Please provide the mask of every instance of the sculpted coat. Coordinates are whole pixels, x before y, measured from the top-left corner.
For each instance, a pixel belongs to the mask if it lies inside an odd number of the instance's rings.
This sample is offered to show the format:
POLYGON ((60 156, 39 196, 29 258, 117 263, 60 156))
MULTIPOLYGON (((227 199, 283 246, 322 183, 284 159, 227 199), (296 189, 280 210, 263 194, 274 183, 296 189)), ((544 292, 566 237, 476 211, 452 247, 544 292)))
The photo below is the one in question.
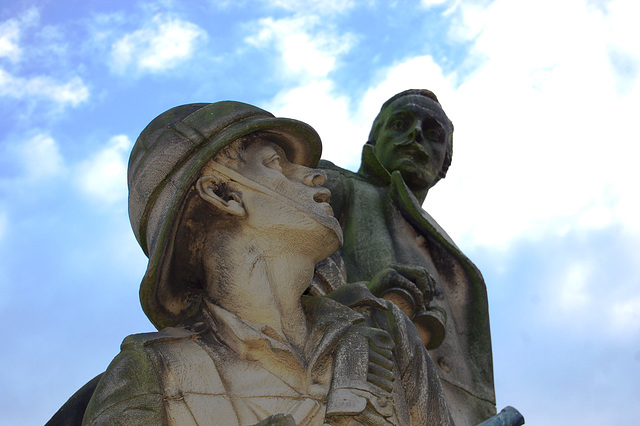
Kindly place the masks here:
POLYGON ((169 110, 150 123, 135 144, 129 166, 130 216, 135 233, 150 261, 139 292, 145 313, 160 332, 126 337, 121 351, 98 382, 82 419, 84 425, 189 424, 371 425, 452 424, 434 365, 410 320, 393 303, 374 297, 363 283, 348 285, 341 281, 328 297, 304 295, 314 279, 314 266, 337 250, 342 242, 342 230, 328 203, 329 191, 323 187, 327 177, 315 167, 320 156, 320 140, 314 130, 304 123, 272 116, 258 107, 227 101, 214 104, 191 104, 169 110))
POLYGON ((414 265, 424 267, 436 281, 435 295, 430 305, 442 309, 446 313, 445 334, 442 344, 429 352, 437 366, 437 370, 452 414, 457 424, 476 424, 494 415, 496 411, 490 332, 486 288, 482 275, 472 262, 462 253, 439 225, 421 206, 399 172, 389 173, 376 157, 373 147, 367 144, 363 149, 361 170, 355 173, 340 168, 327 161, 322 161, 319 167, 327 173, 328 179, 326 185, 332 192, 331 204, 344 232, 344 244, 341 252, 346 268, 348 282, 369 281, 386 266, 393 264, 414 265))
POLYGON ((128 336, 124 341, 121 353, 114 359, 101 380, 86 411, 83 424, 100 425, 174 424, 179 425, 212 425, 224 418, 224 424, 252 425, 279 413, 289 413, 299 425, 345 424, 355 419, 362 424, 415 425, 445 425, 451 422, 437 381, 429 378, 435 376, 435 368, 410 321, 392 303, 373 297, 363 285, 344 288, 333 297, 347 297, 352 308, 325 297, 303 296, 302 302, 310 324, 310 336, 303 359, 278 340, 276 333, 264 326, 247 322, 208 301, 201 317, 176 327, 167 328, 159 332, 128 336), (383 371, 375 378, 369 370, 372 364, 383 371), (390 360, 372 358, 386 352, 390 360), (367 419, 370 410, 382 415, 367 419), (372 356, 368 347, 373 345, 375 349, 372 356))

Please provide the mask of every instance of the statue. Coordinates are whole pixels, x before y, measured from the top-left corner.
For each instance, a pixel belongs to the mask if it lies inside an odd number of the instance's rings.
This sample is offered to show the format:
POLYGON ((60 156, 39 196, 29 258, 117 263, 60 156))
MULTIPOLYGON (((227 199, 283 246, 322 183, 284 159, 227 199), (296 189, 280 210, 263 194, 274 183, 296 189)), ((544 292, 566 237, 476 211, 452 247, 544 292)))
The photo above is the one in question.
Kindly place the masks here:
POLYGON ((314 169, 321 155, 320 139, 310 126, 295 120, 279 118, 251 105, 227 101, 211 104, 192 104, 173 108, 153 120, 137 139, 129 163, 129 213, 134 232, 150 262, 139 291, 144 312, 159 331, 126 337, 120 353, 99 380, 84 413, 83 424, 263 424, 339 425, 354 424, 451 424, 451 420, 434 366, 413 324, 393 303, 374 297, 363 283, 338 283, 334 292, 326 297, 304 295, 314 276, 314 265, 338 250, 342 243, 342 230, 330 207, 324 172, 314 169))
POLYGON ((481 275, 418 204, 449 163, 452 126, 429 91, 409 91, 390 99, 375 122, 372 143, 365 145, 362 170, 355 175, 324 162, 325 171, 317 168, 322 146, 317 133, 305 123, 275 116, 254 106, 232 101, 178 106, 160 115, 145 128, 134 146, 129 163, 129 213, 133 231, 149 261, 139 292, 143 311, 159 331, 128 336, 106 371, 86 384, 53 416, 48 425, 156 424, 203 425, 443 425, 484 421, 482 426, 523 424, 520 414, 509 406, 495 417, 486 296, 481 275), (371 225, 373 242, 362 238, 362 227, 371 225), (405 132, 415 135, 405 142, 397 136, 405 132), (334 200, 325 183, 337 191, 334 200))
POLYGON ((427 90, 406 90, 386 101, 374 121, 369 138, 363 149, 361 167, 356 174, 322 160, 320 167, 327 173, 332 207, 344 231, 344 244, 341 251, 348 282, 367 281, 373 294, 395 302, 413 320, 430 355, 437 364, 446 399, 456 424, 476 424, 494 415, 496 411, 490 334, 486 288, 481 274, 431 216, 421 207, 430 188, 445 176, 452 159, 452 140, 453 126, 434 94, 427 90))

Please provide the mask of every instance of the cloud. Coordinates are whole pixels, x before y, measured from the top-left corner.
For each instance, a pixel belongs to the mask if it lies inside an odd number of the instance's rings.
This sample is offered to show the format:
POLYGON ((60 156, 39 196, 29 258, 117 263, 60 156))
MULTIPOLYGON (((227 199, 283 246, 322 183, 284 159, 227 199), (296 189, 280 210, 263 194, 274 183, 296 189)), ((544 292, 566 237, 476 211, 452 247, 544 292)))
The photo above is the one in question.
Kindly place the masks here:
POLYGON ((301 16, 290 18, 277 19, 271 18, 264 18, 250 26, 258 28, 254 34, 245 38, 246 42, 251 45, 263 49, 270 46, 274 47, 279 55, 283 70, 288 77, 295 76, 310 78, 318 78, 325 77, 336 68, 336 64, 338 57, 348 52, 355 44, 356 39, 352 34, 346 33, 339 35, 332 31, 316 30, 321 22, 320 18, 316 16, 301 16))
POLYGON ((446 3, 450 1, 448 0, 421 0, 420 3, 421 6, 428 9, 436 6, 440 6, 445 4, 446 3))
POLYGON ((0 24, 0 58, 6 58, 13 62, 17 62, 21 57, 23 52, 18 43, 23 28, 35 25, 40 17, 37 9, 31 8, 16 18, 5 21, 0 24))
POLYGON ((127 197, 127 157, 132 146, 130 139, 124 135, 118 135, 113 137, 107 142, 106 146, 77 167, 75 180, 77 185, 85 195, 97 202, 112 205, 119 203, 127 197))
POLYGON ((350 51, 356 43, 356 37, 349 33, 338 33, 325 25, 319 29, 322 19, 316 15, 306 15, 280 19, 265 18, 251 24, 252 34, 244 39, 249 45, 262 49, 273 48, 278 59, 279 68, 278 73, 284 80, 286 88, 280 91, 265 107, 278 116, 291 117, 307 122, 315 128, 323 140, 323 157, 345 167, 354 167, 357 162, 366 131, 359 114, 351 111, 349 98, 336 92, 334 83, 330 78, 330 73, 338 68, 340 57, 350 51))
POLYGON ((272 7, 294 12, 305 11, 305 13, 334 14, 345 12, 353 8, 356 3, 354 0, 266 0, 265 3, 272 7))
POLYGON ((0 70, 0 96, 6 96, 18 99, 46 98, 63 106, 67 105, 76 106, 85 101, 89 98, 89 91, 80 77, 74 77, 63 83, 57 81, 47 76, 39 76, 28 78, 16 77, 1 69, 0 70))
POLYGON ((319 33, 315 30, 316 18, 261 19, 255 33, 245 41, 260 48, 275 46, 286 74, 300 77, 296 86, 279 92, 271 105, 273 112, 306 120, 318 130, 325 146, 324 157, 342 165, 356 164, 370 125, 383 102, 396 92, 416 86, 434 90, 455 125, 453 165, 447 177, 429 193, 425 206, 460 243, 465 244, 504 248, 519 238, 543 238, 547 235, 562 235, 573 229, 598 230, 616 223, 640 233, 640 200, 635 195, 640 170, 633 164, 640 155, 640 146, 634 126, 634 111, 640 110, 640 88, 632 65, 622 74, 620 63, 634 64, 640 60, 640 49, 631 35, 636 34, 629 3, 609 2, 605 13, 580 0, 574 0, 558 5, 550 1, 518 3, 499 0, 491 3, 459 2, 450 8, 451 38, 468 44, 471 51, 464 71, 445 72, 430 56, 409 57, 379 72, 379 80, 366 91, 362 102, 354 104, 337 92, 330 73, 338 68, 338 59, 355 44, 355 36, 319 33), (611 59, 612 49, 619 53, 615 62, 611 59), (571 31, 567 31, 566 22, 572 22, 571 31), (622 91, 619 83, 626 82, 622 91))
MULTIPOLYGON (((635 195, 634 182, 640 181, 640 172, 634 163, 640 152, 632 111, 640 110, 638 75, 626 76, 626 89, 621 92, 619 71, 609 59, 613 47, 624 53, 627 63, 636 63, 640 57, 640 49, 627 38, 638 33, 620 2, 608 3, 609 13, 603 13, 578 0, 558 4, 550 2, 511 2, 498 0, 485 7, 463 2, 452 19, 452 36, 471 42, 471 59, 475 68, 470 75, 453 74, 423 86, 435 91, 455 125, 453 165, 446 179, 437 185, 427 197, 426 206, 458 242, 503 247, 518 238, 542 238, 550 233, 563 233, 573 228, 598 229, 613 223, 621 223, 630 229, 639 230, 640 203, 635 195), (571 31, 567 31, 566 22, 571 22, 571 31)), ((391 70, 384 85, 403 83, 391 70)), ((404 73, 403 80, 417 80, 418 69, 404 73)), ((414 59, 409 59, 395 68, 403 68, 414 59)))
POLYGON ((398 63, 394 64, 380 72, 382 78, 373 86, 368 89, 364 96, 361 107, 364 115, 368 116, 370 125, 378 113, 383 103, 392 96, 404 90, 412 88, 427 88, 436 93, 439 98, 449 98, 452 91, 453 82, 450 76, 445 76, 441 68, 430 55, 410 58, 398 63))
POLYGON ((320 78, 280 93, 267 108, 278 116, 292 117, 311 124, 321 136, 323 143, 323 158, 331 161, 342 167, 357 170, 361 157, 362 147, 367 139, 371 125, 381 106, 388 98, 409 87, 430 87, 442 94, 451 92, 451 81, 443 73, 441 69, 430 56, 421 56, 392 66, 381 71, 382 79, 375 85, 369 88, 360 101, 353 105, 348 97, 337 93, 334 82, 327 78, 320 78))
MULTIPOLYGON (((580 335, 590 337, 594 335, 615 340, 626 340, 629 335, 640 332, 640 290, 637 277, 640 243, 636 237, 613 227, 598 232, 586 233, 572 232, 567 237, 551 238, 547 241, 544 252, 530 254, 525 266, 512 267, 514 276, 530 276, 524 280, 535 279, 534 285, 518 290, 543 296, 544 301, 533 314, 531 321, 544 329, 557 329, 559 324, 575 336, 580 335)), ((539 247, 537 242, 529 247, 539 247)))
POLYGON ((611 322, 612 328, 620 334, 625 336, 636 335, 640 332, 640 295, 639 295, 632 298, 618 301, 619 302, 613 304, 610 309, 611 313, 611 322))
POLYGON ((161 72, 175 68, 187 61, 192 57, 199 43, 206 39, 207 35, 203 29, 192 23, 171 16, 157 14, 151 22, 142 28, 126 35, 114 43, 111 50, 111 68, 115 73, 123 74, 132 69, 142 73, 146 72, 153 73, 161 72))
MULTIPOLYGON (((59 81, 47 75, 38 75, 30 77, 22 77, 11 72, 5 67, 0 67, 0 96, 5 96, 17 99, 47 99, 57 103, 61 106, 71 105, 76 106, 89 98, 89 91, 82 79, 76 76, 64 81, 59 81)), ((36 61, 40 66, 52 57, 56 57, 64 53, 64 46, 54 42, 61 38, 61 34, 56 28, 48 26, 42 27, 35 37, 45 41, 46 46, 42 48, 33 42, 26 50, 21 47, 19 42, 24 30, 36 26, 39 22, 39 13, 37 9, 31 8, 16 18, 0 23, 0 58, 7 58, 10 62, 17 63, 25 62, 27 60, 36 61)))
POLYGON ((5 212, 0 212, 0 241, 2 241, 3 240, 7 230, 8 222, 7 213, 5 212))
POLYGON ((349 107, 349 98, 335 94, 333 82, 323 79, 311 82, 280 93, 266 108, 277 116, 294 118, 310 124, 319 134, 323 142, 323 157, 343 167, 355 168, 359 162, 362 145, 365 141, 367 132, 367 124, 363 122, 359 116, 351 113, 349 107))
POLYGON ((18 60, 22 52, 17 42, 19 37, 20 31, 17 22, 12 20, 0 24, 0 57, 5 57, 14 62, 18 60))
POLYGON ((18 155, 27 174, 27 181, 38 181, 62 175, 66 172, 66 168, 64 160, 59 151, 58 145, 54 139, 46 134, 38 134, 29 140, 18 148, 18 155))

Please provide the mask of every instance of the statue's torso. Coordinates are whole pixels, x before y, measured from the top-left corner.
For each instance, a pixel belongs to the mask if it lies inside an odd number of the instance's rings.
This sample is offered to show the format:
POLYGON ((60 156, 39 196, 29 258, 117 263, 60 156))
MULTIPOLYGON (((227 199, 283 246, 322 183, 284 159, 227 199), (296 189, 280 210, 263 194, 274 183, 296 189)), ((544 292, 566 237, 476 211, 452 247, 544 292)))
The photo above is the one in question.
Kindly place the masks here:
POLYGON ((384 268, 394 263, 424 267, 436 281, 436 291, 431 305, 446 312, 445 339, 439 347, 429 352, 436 365, 448 405, 457 424, 475 424, 495 414, 495 400, 490 336, 485 283, 476 267, 461 253, 433 220, 424 211, 399 179, 387 186, 372 184, 358 174, 327 168, 329 186, 332 191, 332 204, 344 230, 344 243, 342 254, 349 282, 368 281, 384 268), (405 191, 401 196, 397 191, 405 191))

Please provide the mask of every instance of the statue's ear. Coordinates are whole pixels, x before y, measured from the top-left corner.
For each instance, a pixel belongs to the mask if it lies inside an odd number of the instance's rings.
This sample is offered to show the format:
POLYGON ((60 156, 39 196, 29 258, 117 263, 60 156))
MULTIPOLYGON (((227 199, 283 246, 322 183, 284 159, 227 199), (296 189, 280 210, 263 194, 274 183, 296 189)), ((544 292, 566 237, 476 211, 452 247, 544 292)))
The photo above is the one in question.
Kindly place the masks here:
POLYGON ((210 204, 226 213, 240 217, 245 217, 247 213, 243 203, 241 195, 224 188, 221 181, 218 177, 211 175, 207 175, 199 178, 196 184, 197 191, 202 199, 210 204))

